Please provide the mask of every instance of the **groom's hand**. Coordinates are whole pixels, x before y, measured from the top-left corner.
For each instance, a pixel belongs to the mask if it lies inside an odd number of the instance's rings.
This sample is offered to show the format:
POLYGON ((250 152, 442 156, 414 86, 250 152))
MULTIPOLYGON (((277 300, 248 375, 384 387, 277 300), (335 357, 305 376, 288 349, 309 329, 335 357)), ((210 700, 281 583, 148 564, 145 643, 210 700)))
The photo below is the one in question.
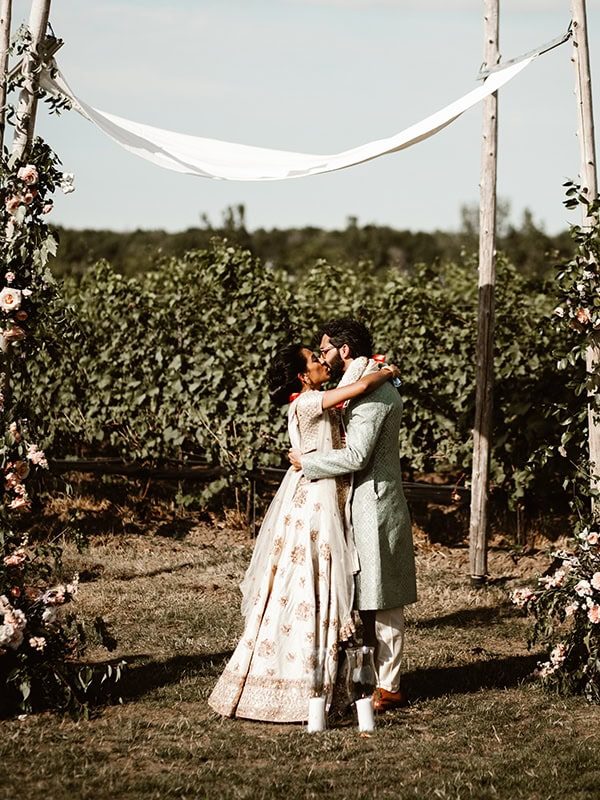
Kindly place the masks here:
POLYGON ((301 457, 302 455, 301 451, 297 449, 291 449, 288 453, 288 458, 292 465, 295 470, 298 471, 302 469, 301 457))

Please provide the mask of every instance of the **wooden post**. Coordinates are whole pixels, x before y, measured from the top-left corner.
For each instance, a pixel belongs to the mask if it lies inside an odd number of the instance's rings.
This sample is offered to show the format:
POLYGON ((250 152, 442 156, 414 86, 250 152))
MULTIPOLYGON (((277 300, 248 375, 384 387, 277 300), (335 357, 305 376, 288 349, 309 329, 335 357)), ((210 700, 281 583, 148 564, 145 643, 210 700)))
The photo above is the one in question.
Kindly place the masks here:
MULTIPOLYGON (((483 113, 483 133, 481 161, 479 236, 479 283, 478 330, 476 356, 476 403, 474 427, 473 460, 471 488, 470 542, 470 563, 471 581, 478 586, 486 581, 487 569, 488 489, 493 402, 493 345, 494 323, 495 255, 497 147, 497 93, 485 98, 483 113)), ((484 55, 485 66, 490 68, 499 62, 499 0, 485 0, 484 23, 485 40, 484 55)))
MULTIPOLYGON (((583 191, 590 200, 596 199, 598 194, 590 65, 587 31, 586 0, 571 0, 571 6, 573 29, 573 60, 576 73, 576 92, 578 112, 578 134, 581 158, 580 177, 583 191)), ((594 414, 591 402, 588 406, 588 430, 589 456, 591 464, 591 490, 600 491, 600 419, 594 414)), ((596 341, 589 346, 586 355, 586 363, 588 374, 598 370, 600 365, 600 343, 597 336, 596 341)), ((587 209, 584 205, 582 213, 582 227, 591 227, 598 220, 589 216, 587 209)), ((600 499, 596 498, 591 505, 596 512, 600 512, 600 499)), ((598 392, 596 388, 589 393, 590 398, 598 392)))
POLYGON ((25 80, 23 89, 20 94, 16 117, 15 132, 12 148, 13 157, 18 161, 22 160, 33 138, 37 105, 36 93, 38 78, 37 68, 40 62, 40 56, 47 29, 50 10, 51 0, 33 0, 29 20, 29 28, 32 39, 29 50, 24 54, 22 70, 25 80))
POLYGON ((9 51, 10 44, 11 24, 12 0, 0 0, 0 151, 1 153, 4 141, 5 121, 5 109, 7 98, 7 82, 9 51))

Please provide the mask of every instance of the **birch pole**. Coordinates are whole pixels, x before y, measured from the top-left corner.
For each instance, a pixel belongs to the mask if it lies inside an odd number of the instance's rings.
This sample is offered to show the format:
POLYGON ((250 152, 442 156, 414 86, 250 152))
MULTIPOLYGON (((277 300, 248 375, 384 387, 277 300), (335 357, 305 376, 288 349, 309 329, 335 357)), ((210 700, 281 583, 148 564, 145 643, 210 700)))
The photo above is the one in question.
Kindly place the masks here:
POLYGON ((7 89, 8 67, 11 28, 12 0, 0 0, 0 153, 3 148, 6 113, 7 89))
MULTIPOLYGON (((493 356, 496 214, 497 136, 497 92, 485 98, 483 112, 483 129, 481 159, 479 234, 478 332, 476 350, 476 406, 475 410, 470 522, 470 567, 472 584, 481 585, 486 581, 487 565, 488 490, 493 408, 493 356)), ((489 68, 499 63, 499 0, 484 0, 484 33, 485 37, 484 64, 489 68)))
MULTIPOLYGON (((573 28, 573 51, 572 60, 575 66, 576 78, 575 94, 577 99, 578 119, 578 134, 581 160, 580 177, 583 192, 590 201, 596 200, 598 194, 590 65, 587 30, 586 0, 571 0, 571 8, 573 28)), ((594 410, 592 401, 588 405, 588 435, 591 481, 591 490, 600 491, 600 420, 594 410)), ((600 344, 597 340, 588 347, 586 354, 586 366, 588 373, 593 373, 600 368, 600 344)), ((582 227, 590 227, 598 221, 589 215, 587 205, 582 210, 582 227)), ((600 511, 600 499, 597 497, 592 499, 592 506, 595 511, 600 511)), ((597 394, 599 388, 595 387, 587 394, 590 400, 597 394)))
POLYGON ((13 158, 17 161, 22 160, 33 138, 37 105, 38 68, 40 64, 42 49, 47 29, 50 10, 51 0, 33 0, 28 24, 31 35, 31 43, 23 58, 22 72, 24 77, 24 84, 20 94, 16 115, 15 132, 12 147, 13 158))

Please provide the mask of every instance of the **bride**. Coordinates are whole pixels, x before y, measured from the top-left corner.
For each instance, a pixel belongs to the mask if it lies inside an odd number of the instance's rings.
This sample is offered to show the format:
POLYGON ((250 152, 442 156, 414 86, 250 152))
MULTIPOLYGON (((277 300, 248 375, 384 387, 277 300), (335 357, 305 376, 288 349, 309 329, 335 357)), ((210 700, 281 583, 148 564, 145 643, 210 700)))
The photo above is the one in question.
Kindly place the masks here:
MULTIPOLYGON (((353 572, 358 568, 352 542, 346 542, 344 528, 344 509, 348 484, 339 479, 306 480, 301 473, 289 468, 265 516, 251 561, 242 584, 242 612, 245 622, 244 631, 231 658, 207 701, 213 709, 224 716, 275 722, 306 721, 317 663, 322 672, 321 679, 328 706, 331 702, 337 669, 338 640, 348 638, 352 631, 353 572)), ((303 452, 325 451, 342 446, 340 417, 336 407, 351 399, 372 391, 395 374, 396 367, 387 366, 346 386, 321 392, 321 386, 329 380, 329 370, 310 349, 300 343, 286 347, 277 354, 269 370, 268 379, 271 399, 279 406, 289 403, 288 428, 291 445, 303 452)))

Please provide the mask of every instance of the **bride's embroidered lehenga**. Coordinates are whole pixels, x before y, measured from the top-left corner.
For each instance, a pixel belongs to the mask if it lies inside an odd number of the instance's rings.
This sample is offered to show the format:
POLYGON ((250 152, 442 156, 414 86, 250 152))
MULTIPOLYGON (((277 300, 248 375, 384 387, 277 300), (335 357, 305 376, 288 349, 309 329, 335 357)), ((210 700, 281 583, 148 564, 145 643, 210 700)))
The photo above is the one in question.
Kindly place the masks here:
MULTIPOLYGON (((330 704, 336 677, 339 640, 350 631, 353 594, 353 555, 345 540, 343 518, 345 487, 339 480, 329 479, 310 482, 290 467, 265 516, 250 565, 242 584, 242 611, 246 626, 237 647, 208 700, 211 707, 224 716, 278 722, 306 721, 308 714, 308 702, 312 692, 315 653, 325 652, 323 676, 324 691, 330 704)), ((314 450, 323 451, 341 447, 339 421, 336 410, 322 411, 322 392, 310 391, 302 394, 289 406, 288 425, 292 446, 307 452, 314 450)))

